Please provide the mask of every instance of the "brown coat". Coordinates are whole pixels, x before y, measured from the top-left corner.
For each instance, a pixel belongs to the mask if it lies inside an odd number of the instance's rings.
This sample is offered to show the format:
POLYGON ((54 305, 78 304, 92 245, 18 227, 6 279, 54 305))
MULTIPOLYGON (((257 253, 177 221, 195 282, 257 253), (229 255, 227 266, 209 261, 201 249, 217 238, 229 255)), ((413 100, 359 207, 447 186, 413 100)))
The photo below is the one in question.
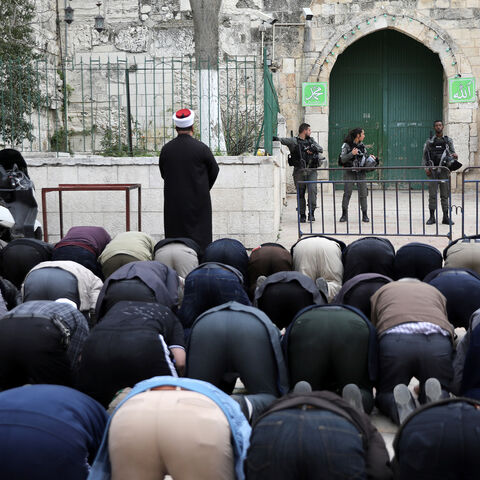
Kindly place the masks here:
POLYGON ((404 323, 415 322, 428 322, 439 326, 450 333, 453 338, 454 328, 448 320, 446 306, 446 299, 441 292, 429 284, 418 281, 401 280, 389 283, 378 289, 371 298, 371 320, 379 335, 389 329, 404 323))

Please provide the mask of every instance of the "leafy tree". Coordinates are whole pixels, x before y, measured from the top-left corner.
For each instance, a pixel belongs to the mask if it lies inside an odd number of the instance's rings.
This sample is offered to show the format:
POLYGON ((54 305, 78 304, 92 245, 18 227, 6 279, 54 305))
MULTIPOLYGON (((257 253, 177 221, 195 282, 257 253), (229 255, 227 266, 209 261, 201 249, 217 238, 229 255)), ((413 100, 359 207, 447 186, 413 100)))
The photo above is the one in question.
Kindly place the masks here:
POLYGON ((34 49, 34 39, 32 25, 35 14, 35 8, 32 0, 0 0, 0 136, 4 142, 13 145, 17 145, 25 139, 32 140, 33 125, 28 121, 28 117, 40 104, 42 95, 39 86, 39 78, 35 66, 35 61, 38 57, 34 49))

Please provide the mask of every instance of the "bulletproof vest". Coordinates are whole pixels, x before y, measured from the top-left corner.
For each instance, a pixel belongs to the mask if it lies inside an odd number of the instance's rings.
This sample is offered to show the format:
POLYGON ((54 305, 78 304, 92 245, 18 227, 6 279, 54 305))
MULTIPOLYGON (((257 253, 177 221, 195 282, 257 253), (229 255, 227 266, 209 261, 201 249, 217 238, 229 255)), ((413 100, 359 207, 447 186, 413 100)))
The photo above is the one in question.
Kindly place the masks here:
POLYGON ((291 165, 294 166, 298 167, 302 167, 301 162, 302 158, 301 153, 303 147, 304 141, 301 139, 297 137, 297 142, 298 142, 296 146, 290 154, 291 160, 291 165))
POLYGON ((318 155, 317 153, 310 154, 306 151, 313 145, 312 140, 309 138, 304 141, 300 143, 300 148, 304 150, 302 150, 302 155, 303 159, 305 162, 305 166, 308 168, 317 168, 319 164, 319 160, 318 155))
POLYGON ((441 158, 447 146, 447 143, 445 137, 438 138, 436 135, 431 143, 429 145, 430 158, 433 162, 435 166, 439 166, 441 158))

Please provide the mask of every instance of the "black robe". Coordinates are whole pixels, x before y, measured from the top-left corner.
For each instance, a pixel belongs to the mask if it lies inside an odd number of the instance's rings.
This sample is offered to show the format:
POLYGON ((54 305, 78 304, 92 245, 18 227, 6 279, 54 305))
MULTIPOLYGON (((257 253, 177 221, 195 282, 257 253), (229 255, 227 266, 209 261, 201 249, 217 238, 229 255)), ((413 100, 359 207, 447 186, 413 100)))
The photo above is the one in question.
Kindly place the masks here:
POLYGON ((203 250, 212 240, 212 213, 210 191, 218 175, 219 167, 210 149, 203 143, 186 134, 180 134, 162 148, 159 161, 161 175, 164 180, 164 229, 166 238, 179 237, 186 237, 195 240, 203 250))

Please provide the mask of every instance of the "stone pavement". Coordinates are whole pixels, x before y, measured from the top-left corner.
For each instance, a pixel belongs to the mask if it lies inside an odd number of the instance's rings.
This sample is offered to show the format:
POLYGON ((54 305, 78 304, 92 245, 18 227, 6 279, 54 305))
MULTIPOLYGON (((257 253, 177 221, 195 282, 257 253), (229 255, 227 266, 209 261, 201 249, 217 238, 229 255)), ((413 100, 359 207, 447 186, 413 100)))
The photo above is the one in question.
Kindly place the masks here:
MULTIPOLYGON (((422 201, 420 192, 413 192, 411 197, 412 227, 410 231, 409 198, 407 192, 399 192, 398 223, 396 214, 395 201, 395 191, 386 191, 387 198, 385 202, 387 214, 384 218, 382 198, 378 198, 383 192, 375 192, 373 217, 374 233, 371 233, 372 223, 362 224, 362 232, 371 236, 379 232, 393 232, 397 231, 419 233, 423 232, 423 226, 421 209, 422 201)), ((280 229, 276 241, 289 249, 299 238, 296 211, 296 195, 287 195, 286 204, 282 213, 280 229)), ((381 433, 386 443, 390 456, 394 457, 392 444, 398 427, 375 408, 371 416, 373 422, 381 433)), ((448 245, 449 240, 446 236, 397 236, 391 235, 386 237, 390 240, 396 249, 412 241, 427 243, 437 248, 441 251, 448 245)), ((347 245, 362 236, 356 235, 342 235, 346 230, 346 225, 337 223, 337 233, 333 233, 335 229, 333 222, 333 209, 326 206, 324 212, 324 226, 329 235, 344 241, 347 245)), ((469 192, 465 195, 466 233, 471 234, 476 233, 476 198, 473 192, 469 192)), ((351 232, 358 232, 359 225, 358 220, 358 207, 356 199, 356 191, 354 191, 350 204, 349 212, 351 221, 349 226, 351 232)), ((301 224, 303 234, 316 233, 321 233, 321 209, 316 210, 316 222, 301 224)), ((452 239, 460 238, 461 234, 461 214, 459 208, 457 215, 454 210, 452 217, 455 223, 452 228, 452 239)), ((338 218, 341 211, 337 210, 341 203, 342 191, 337 191, 335 197, 338 218)), ((452 194, 452 205, 461 206, 461 194, 452 194)), ((433 234, 437 233, 437 225, 425 226, 425 233, 433 234)), ((449 226, 438 224, 438 234, 446 235, 449 226)), ((418 380, 413 378, 409 386, 412 392, 418 380)), ((456 333, 461 337, 465 329, 456 329, 456 333)), ((331 194, 324 197, 326 201, 332 200, 331 194)), ((426 206, 425 215, 428 219, 428 207, 426 206)), ((369 215, 372 216, 369 202, 369 215)))
MULTIPOLYGON (((322 233, 322 225, 324 234, 338 238, 348 244, 361 237, 368 235, 373 236, 385 233, 396 249, 407 243, 414 241, 429 243, 442 251, 448 244, 448 226, 441 224, 441 208, 439 225, 424 225, 424 220, 428 219, 428 194, 424 198, 424 217, 422 217, 422 196, 420 191, 412 191, 410 198, 407 191, 398 191, 398 217, 396 213, 396 191, 387 189, 384 202, 382 191, 373 191, 374 201, 373 216, 370 201, 370 194, 368 200, 368 212, 371 222, 367 223, 360 222, 362 235, 346 235, 346 223, 334 222, 332 193, 324 195, 325 204, 322 224, 321 208, 317 208, 315 214, 316 222, 301 224, 303 236, 312 233, 322 233), (397 231, 406 236, 395 236, 397 231), (410 216, 412 222, 410 226, 410 216)), ((296 196, 289 193, 283 210, 279 233, 276 241, 288 248, 299 239, 296 211, 296 196)), ((465 197, 465 229, 467 234, 476 234, 477 224, 476 212, 477 204, 474 192, 466 192, 465 197)), ((460 208, 462 201, 460 193, 454 193, 452 197, 453 212, 451 217, 455 223, 452 227, 452 239, 460 238, 462 229, 460 208)), ((349 233, 359 233, 358 204, 354 190, 349 207, 349 233)), ((336 215, 338 219, 341 214, 341 205, 342 191, 337 191, 335 197, 336 215)), ((320 202, 320 194, 317 201, 320 202)))

